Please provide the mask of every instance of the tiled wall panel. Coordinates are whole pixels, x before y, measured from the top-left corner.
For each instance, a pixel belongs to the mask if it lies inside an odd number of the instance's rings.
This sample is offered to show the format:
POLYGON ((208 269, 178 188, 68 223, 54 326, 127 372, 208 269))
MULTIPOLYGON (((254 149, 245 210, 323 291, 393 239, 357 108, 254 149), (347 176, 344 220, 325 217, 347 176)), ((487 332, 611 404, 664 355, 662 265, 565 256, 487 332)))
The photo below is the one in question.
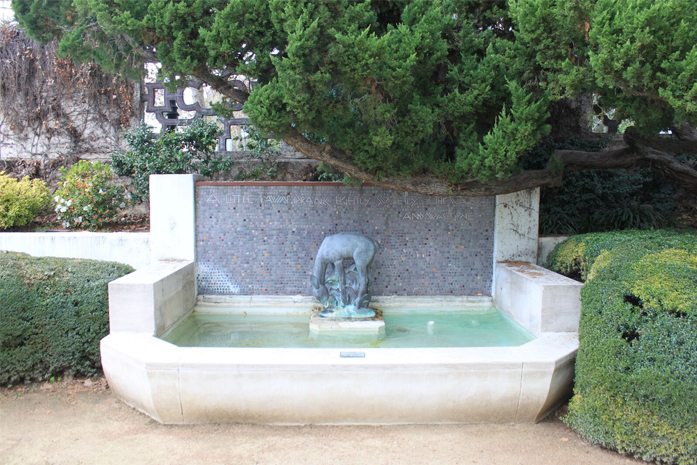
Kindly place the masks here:
POLYGON ((196 234, 199 294, 280 295, 312 294, 309 279, 317 251, 324 237, 339 232, 360 232, 380 242, 380 250, 373 263, 373 295, 489 295, 491 287, 493 262, 494 197, 465 198, 434 197, 398 192, 370 186, 356 188, 331 183, 223 183, 201 182, 196 185, 196 234))

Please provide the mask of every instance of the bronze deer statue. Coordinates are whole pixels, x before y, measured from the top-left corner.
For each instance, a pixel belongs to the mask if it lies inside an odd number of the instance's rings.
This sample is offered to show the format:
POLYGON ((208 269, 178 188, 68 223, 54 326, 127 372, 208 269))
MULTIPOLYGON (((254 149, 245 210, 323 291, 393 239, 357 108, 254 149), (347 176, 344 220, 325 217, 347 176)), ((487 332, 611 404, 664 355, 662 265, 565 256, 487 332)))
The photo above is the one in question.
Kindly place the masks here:
POLYGON ((310 277, 314 295, 326 308, 329 302, 330 294, 326 284, 326 272, 328 265, 333 265, 339 279, 341 306, 349 304, 359 308, 366 308, 370 300, 370 296, 368 292, 370 275, 370 266, 379 249, 378 243, 367 236, 357 233, 340 233, 325 238, 320 246, 315 260, 313 272, 310 277), (356 267, 356 289, 347 290, 347 281, 343 263, 344 259, 353 259, 356 267))

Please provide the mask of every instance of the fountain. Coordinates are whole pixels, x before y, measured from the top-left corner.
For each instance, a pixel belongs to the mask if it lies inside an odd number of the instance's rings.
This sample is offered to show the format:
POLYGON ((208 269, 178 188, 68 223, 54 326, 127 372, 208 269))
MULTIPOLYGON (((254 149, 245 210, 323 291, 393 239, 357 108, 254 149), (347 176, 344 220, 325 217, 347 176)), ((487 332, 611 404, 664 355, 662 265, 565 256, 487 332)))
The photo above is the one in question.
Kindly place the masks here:
POLYGON ((151 247, 157 263, 110 283, 110 335, 102 341, 102 367, 115 394, 126 403, 165 423, 247 422, 256 423, 354 423, 530 422, 542 419, 570 394, 577 341, 580 284, 534 265, 536 233, 534 194, 517 194, 461 204, 427 200, 416 212, 414 198, 389 199, 388 193, 364 187, 359 196, 347 197, 342 185, 209 184, 182 174, 151 177, 151 247), (301 208, 337 208, 325 223, 301 208), (318 194, 306 195, 302 189, 336 193, 335 203, 318 194), (296 215, 274 224, 271 213, 296 215), (419 291, 420 295, 401 295, 395 286, 419 291), (224 217, 206 208, 228 205, 224 217), (404 223, 386 220, 391 207, 404 223), (354 204, 358 215, 342 226, 354 204), (372 205, 384 209, 371 216, 364 211, 372 205), (360 233, 346 233, 349 225, 361 225, 360 233), (282 294, 289 287, 302 290, 299 295, 282 294), (467 257, 454 259, 453 255, 469 249, 467 257), (412 250, 398 245, 417 242, 412 250), (295 188, 299 193, 295 204, 291 193, 295 188), (254 249, 259 262, 248 259, 254 249), (498 338, 505 331, 511 339, 498 338))

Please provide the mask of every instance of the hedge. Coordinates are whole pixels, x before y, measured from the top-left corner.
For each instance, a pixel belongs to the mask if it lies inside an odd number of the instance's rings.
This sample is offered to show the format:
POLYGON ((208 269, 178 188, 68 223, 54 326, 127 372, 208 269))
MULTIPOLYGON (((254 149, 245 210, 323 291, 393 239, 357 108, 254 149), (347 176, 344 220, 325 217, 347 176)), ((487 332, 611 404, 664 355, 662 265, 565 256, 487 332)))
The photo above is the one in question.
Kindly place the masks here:
POLYGON ((0 252, 0 385, 9 385, 36 380, 45 380, 64 373, 91 376, 99 374, 101 367, 99 349, 99 341, 108 334, 108 300, 107 283, 134 270, 130 266, 108 262, 53 258, 36 258, 17 253, 0 252))
POLYGON ((569 275, 582 276, 586 283, 581 293, 582 307, 574 393, 566 420, 571 427, 593 443, 647 460, 684 465, 697 463, 697 235, 693 232, 663 231, 625 231, 575 236, 558 245, 550 255, 547 264, 550 269, 569 275))

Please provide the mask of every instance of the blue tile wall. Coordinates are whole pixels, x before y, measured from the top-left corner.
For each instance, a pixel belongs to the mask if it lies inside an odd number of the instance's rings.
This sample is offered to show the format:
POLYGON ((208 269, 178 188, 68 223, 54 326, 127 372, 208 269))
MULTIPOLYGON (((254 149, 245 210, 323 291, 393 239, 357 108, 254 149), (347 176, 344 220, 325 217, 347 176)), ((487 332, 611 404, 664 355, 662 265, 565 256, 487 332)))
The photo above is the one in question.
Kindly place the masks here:
POLYGON ((435 197, 393 191, 371 186, 351 187, 340 184, 277 185, 222 183, 198 183, 196 187, 196 235, 199 294, 280 295, 312 294, 309 279, 317 251, 324 237, 339 232, 357 232, 365 234, 379 242, 380 250, 373 263, 373 295, 427 296, 432 295, 490 295, 493 267, 494 197, 467 198, 435 197))

